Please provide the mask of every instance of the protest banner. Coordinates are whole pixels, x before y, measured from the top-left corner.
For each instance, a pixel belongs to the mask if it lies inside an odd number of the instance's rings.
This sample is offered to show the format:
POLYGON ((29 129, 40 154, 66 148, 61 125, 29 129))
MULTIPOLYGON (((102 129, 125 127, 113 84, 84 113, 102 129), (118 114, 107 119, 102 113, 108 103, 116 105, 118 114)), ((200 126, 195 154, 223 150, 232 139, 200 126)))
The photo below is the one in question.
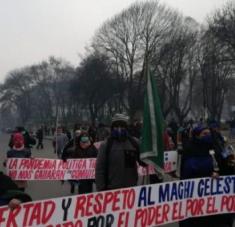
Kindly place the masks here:
POLYGON ((29 159, 17 158, 9 158, 7 162, 6 168, 8 176, 15 180, 57 180, 80 179, 94 179, 95 173, 95 169, 96 159, 92 158, 86 159, 68 159, 66 162, 62 160, 58 159, 53 159, 33 158, 29 159))
MULTIPOLYGON (((62 160, 58 159, 53 159, 33 158, 29 159, 15 158, 9 158, 7 162, 6 168, 8 176, 15 180, 62 180, 77 179, 75 180, 84 179, 95 179, 95 170, 96 160, 95 158, 83 159, 68 159, 66 162, 62 160)), ((165 152, 168 158, 165 164, 167 167, 166 172, 173 171, 174 167, 175 166, 171 163, 175 163, 174 158, 175 156, 177 159, 177 155, 170 155, 177 151, 168 151, 170 152, 165 152)), ((148 174, 155 174, 154 166, 149 166, 147 172, 146 168, 139 166, 138 171, 139 175, 142 176, 148 174)))
POLYGON ((235 213, 235 176, 227 176, 215 179, 211 178, 191 179, 180 181, 133 187, 101 192, 50 199, 22 204, 21 206, 11 211, 8 207, 0 207, 0 226, 9 227, 39 226, 54 227, 132 227, 157 226, 182 220, 192 217, 213 215, 227 213, 235 213))

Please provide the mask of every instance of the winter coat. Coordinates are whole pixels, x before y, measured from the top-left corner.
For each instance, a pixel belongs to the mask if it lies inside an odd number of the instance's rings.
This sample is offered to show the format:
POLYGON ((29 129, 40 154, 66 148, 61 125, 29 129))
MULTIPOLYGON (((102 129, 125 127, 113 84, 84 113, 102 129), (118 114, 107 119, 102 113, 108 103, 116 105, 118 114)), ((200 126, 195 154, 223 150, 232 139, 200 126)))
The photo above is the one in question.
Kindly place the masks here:
POLYGON ((54 148, 56 149, 56 153, 59 154, 61 154, 66 144, 67 144, 69 140, 66 134, 62 133, 58 133, 58 134, 54 136, 53 143, 54 148))
POLYGON ((79 148, 75 149, 77 148, 70 148, 67 153, 67 157, 65 158, 70 159, 81 159, 92 158, 96 158, 97 156, 97 152, 98 152, 95 146, 93 144, 91 145, 86 149, 79 148))
POLYGON ((100 147, 96 163, 96 171, 95 175, 96 185, 98 191, 128 187, 135 186, 137 185, 138 176, 137 167, 137 163, 136 163, 139 159, 139 152, 130 140, 128 139, 122 141, 113 139, 111 147, 107 149, 108 142, 112 138, 108 138, 100 147))
POLYGON ((210 154, 210 150, 214 148, 213 147, 212 145, 205 144, 203 143, 199 140, 195 138, 194 140, 193 138, 183 150, 182 159, 181 178, 184 179, 194 178, 207 177, 211 176, 214 170, 214 165, 212 156, 210 154))
POLYGON ((43 130, 42 129, 38 129, 37 133, 36 131, 36 136, 38 140, 43 140, 43 130))
POLYGON ((12 198, 18 199, 22 202, 27 202, 32 200, 30 196, 25 193, 24 193, 18 189, 17 185, 11 180, 12 179, 1 172, 0 173, 0 206, 7 205, 10 201, 12 198))
MULTIPOLYGON (((7 152, 7 158, 30 158, 31 156, 31 151, 28 149, 18 150, 12 149, 7 152)), ((19 188, 23 188, 27 187, 27 181, 21 180, 16 180, 15 182, 19 188)))

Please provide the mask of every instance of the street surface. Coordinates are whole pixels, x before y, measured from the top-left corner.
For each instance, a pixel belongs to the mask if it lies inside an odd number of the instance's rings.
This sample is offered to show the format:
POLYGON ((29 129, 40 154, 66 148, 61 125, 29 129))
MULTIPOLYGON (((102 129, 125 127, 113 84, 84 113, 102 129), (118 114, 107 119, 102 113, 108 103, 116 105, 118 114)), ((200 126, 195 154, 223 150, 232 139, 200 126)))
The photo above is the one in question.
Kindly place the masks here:
MULTIPOLYGON (((70 191, 70 187, 68 183, 66 182, 65 181, 63 185, 60 181, 29 181, 28 183, 28 187, 26 191, 26 192, 30 194, 34 201, 35 200, 40 200, 44 199, 60 197, 67 196, 71 195, 70 191)), ((53 151, 52 144, 53 143, 49 140, 44 140, 44 149, 42 150, 38 150, 35 148, 32 149, 32 156, 34 157, 51 158, 57 158, 53 151)), ((4 172, 4 168, 2 164, 6 157, 6 152, 8 149, 8 143, 10 136, 10 134, 2 134, 1 132, 0 137, 0 170, 4 172)), ((178 227, 178 223, 173 223, 175 224, 164 225, 164 227, 178 227)))

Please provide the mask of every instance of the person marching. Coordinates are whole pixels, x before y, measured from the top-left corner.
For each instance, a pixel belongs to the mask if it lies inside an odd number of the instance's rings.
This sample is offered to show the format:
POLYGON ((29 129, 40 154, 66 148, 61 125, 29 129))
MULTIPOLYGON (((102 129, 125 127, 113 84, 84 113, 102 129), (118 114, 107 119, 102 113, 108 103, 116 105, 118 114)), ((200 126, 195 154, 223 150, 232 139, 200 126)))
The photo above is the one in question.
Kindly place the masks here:
MULTIPOLYGON (((74 138, 74 147, 67 150, 66 155, 64 158, 65 162, 68 159, 81 159, 96 158, 97 156, 97 150, 93 143, 92 139, 87 132, 83 132, 79 136, 74 138)), ((78 190, 79 194, 89 193, 93 191, 93 189, 94 179, 80 179, 82 180, 78 180, 78 190)), ((74 193, 75 187, 76 182, 77 184, 77 180, 73 181, 71 181, 71 193, 74 193)))
POLYGON ((111 130, 111 135, 102 144, 99 149, 96 165, 96 169, 95 178, 97 190, 100 191, 121 188, 135 186, 137 185, 138 178, 137 163, 144 164, 140 161, 139 154, 139 145, 137 139, 129 135, 128 130, 128 117, 123 114, 115 114, 112 119, 111 130))
MULTIPOLYGON (((13 134, 12 139, 12 143, 13 147, 7 152, 7 158, 30 158, 31 156, 31 152, 29 149, 25 148, 25 144, 23 135, 21 133, 17 132, 18 133, 13 134)), ((15 182, 19 189, 19 190, 24 191, 27 186, 27 181, 21 180, 16 180, 15 182)))
POLYGON ((37 140, 38 138, 38 143, 36 148, 39 149, 39 148, 43 149, 43 127, 41 127, 37 130, 36 135, 37 140))

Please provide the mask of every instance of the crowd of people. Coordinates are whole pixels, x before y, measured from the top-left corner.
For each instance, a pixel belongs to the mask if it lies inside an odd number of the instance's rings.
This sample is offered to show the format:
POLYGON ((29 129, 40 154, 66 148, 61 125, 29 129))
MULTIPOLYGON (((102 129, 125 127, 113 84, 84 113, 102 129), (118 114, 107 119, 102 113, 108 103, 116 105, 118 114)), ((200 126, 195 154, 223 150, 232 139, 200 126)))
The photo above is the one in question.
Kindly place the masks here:
MULTIPOLYGON (((64 160, 71 159, 97 158, 96 164, 95 179, 79 180, 70 180, 71 187, 70 192, 74 193, 77 185, 79 195, 80 194, 93 192, 95 184, 97 191, 101 191, 136 186, 138 181, 137 165, 148 166, 140 160, 140 152, 141 130, 142 126, 141 122, 137 120, 130 124, 127 116, 123 114, 115 114, 112 119, 110 128, 101 123, 97 128, 93 124, 89 127, 81 125, 75 125, 72 133, 70 133, 62 127, 57 127, 54 135, 52 144, 57 157, 64 160), (98 150, 94 144, 97 141, 103 141, 98 150)), ((213 121, 206 123, 201 120, 198 122, 189 121, 180 126, 173 120, 166 125, 163 135, 164 147, 165 150, 177 150, 180 158, 179 175, 179 179, 188 179, 204 177, 211 177, 216 178, 222 175, 230 175, 234 174, 235 166, 235 160, 232 146, 228 145, 220 130, 219 122, 213 121)), ((36 144, 36 139, 22 127, 18 127, 11 137, 9 144, 10 149, 7 153, 7 157, 26 158, 31 157, 31 147, 36 144)), ((180 227, 206 226, 213 227, 232 227, 233 223, 233 215, 224 214, 215 216, 192 218, 180 222, 180 227)), ((17 189, 16 196, 5 198, 8 190, 8 186, 6 186, 0 195, 0 205, 12 203, 12 199, 16 199, 18 204, 21 197, 22 202, 31 200, 29 196, 23 192, 28 182, 20 182, 16 181, 10 183, 9 191, 17 189)), ((43 149, 43 139, 44 131, 42 127, 35 133, 38 140, 37 149, 43 149)), ((150 183, 157 183, 162 181, 158 174, 150 175, 150 183)), ((5 185, 1 179, 3 178, 11 180, 1 172, 0 179, 0 186, 5 185)), ((177 173, 170 173, 172 174, 177 177, 177 173)))

